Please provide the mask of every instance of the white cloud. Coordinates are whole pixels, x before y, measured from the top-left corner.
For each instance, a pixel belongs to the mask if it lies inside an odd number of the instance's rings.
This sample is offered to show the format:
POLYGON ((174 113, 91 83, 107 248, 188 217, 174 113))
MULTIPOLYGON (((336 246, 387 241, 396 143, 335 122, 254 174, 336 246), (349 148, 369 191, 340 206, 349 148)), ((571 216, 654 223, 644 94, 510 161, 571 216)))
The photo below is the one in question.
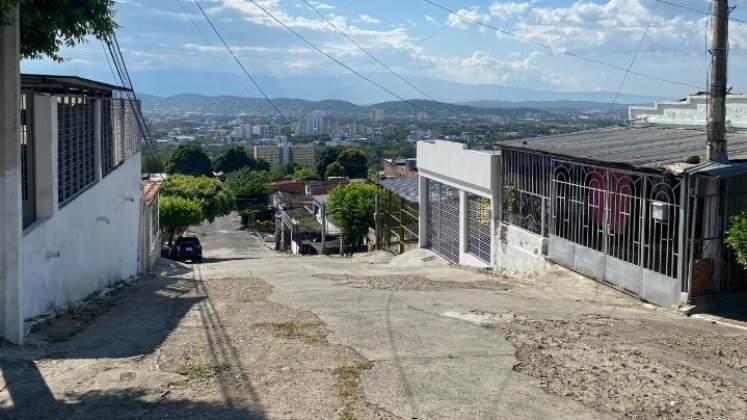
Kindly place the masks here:
POLYGON ((427 14, 426 15, 425 13, 424 18, 427 22, 434 24, 437 24, 438 22, 435 18, 427 14))
POLYGON ((331 10, 335 9, 335 6, 326 3, 315 1, 309 1, 309 3, 313 5, 316 9, 323 10, 331 10))
MULTIPOLYGON (((449 14, 447 21, 448 26, 460 28, 467 28, 476 24, 472 22, 478 22, 486 24, 490 22, 490 15, 480 12, 479 8, 474 6, 467 9, 460 9, 455 12, 457 14, 449 14)), ((481 31, 485 29, 484 27, 480 26, 481 31)))
POLYGON ((529 3, 525 2, 520 3, 511 1, 509 2, 497 2, 491 5, 489 10, 491 15, 496 17, 502 20, 506 20, 514 15, 522 14, 527 11, 529 7, 529 3))
POLYGON ((355 22, 368 23, 373 24, 377 24, 381 22, 380 20, 370 16, 371 15, 364 14, 360 14, 359 13, 358 18, 355 22))

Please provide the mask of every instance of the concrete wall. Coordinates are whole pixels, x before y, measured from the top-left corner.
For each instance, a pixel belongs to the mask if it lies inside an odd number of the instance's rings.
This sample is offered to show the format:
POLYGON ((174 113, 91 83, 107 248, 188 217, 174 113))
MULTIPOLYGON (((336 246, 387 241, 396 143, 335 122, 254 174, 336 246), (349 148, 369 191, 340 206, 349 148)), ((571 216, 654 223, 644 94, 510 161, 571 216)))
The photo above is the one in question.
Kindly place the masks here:
POLYGON ((482 151, 468 150, 466 144, 440 140, 433 141, 421 141, 417 143, 417 159, 419 173, 424 176, 475 194, 490 195, 497 188, 500 158, 500 154, 489 153, 482 151))
POLYGON ((515 226, 504 224, 498 224, 494 240, 493 266, 498 270, 510 274, 528 276, 540 276, 548 270, 549 264, 545 259, 547 244, 547 239, 515 226), (501 241, 501 237, 505 237, 505 241, 501 241))
POLYGON ((19 125, 20 117, 20 73, 18 57, 19 45, 18 11, 14 8, 10 15, 12 24, 0 27, 0 335, 14 343, 23 343, 23 320, 20 307, 19 295, 24 285, 20 280, 22 271, 20 249, 22 224, 21 186, 19 125))
POLYGON ((24 319, 62 308, 117 280, 130 278, 138 273, 138 249, 139 217, 141 213, 140 158, 139 152, 124 163, 117 169, 58 211, 54 217, 39 221, 24 232, 22 252, 23 288, 21 298, 24 319))
MULTIPOLYGON (((698 126, 702 127, 707 124, 707 97, 703 95, 688 96, 684 101, 675 101, 657 102, 651 107, 629 107, 629 119, 653 124, 670 125, 698 126)), ((726 105, 726 114, 727 125, 736 128, 747 128, 747 95, 728 95, 726 105)))

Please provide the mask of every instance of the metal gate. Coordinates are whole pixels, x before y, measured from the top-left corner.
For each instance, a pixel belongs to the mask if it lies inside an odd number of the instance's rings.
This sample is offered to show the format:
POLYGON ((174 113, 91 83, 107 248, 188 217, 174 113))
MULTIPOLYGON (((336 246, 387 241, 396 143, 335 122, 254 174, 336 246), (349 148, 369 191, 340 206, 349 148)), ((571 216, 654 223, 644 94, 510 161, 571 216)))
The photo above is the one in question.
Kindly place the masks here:
POLYGON ((490 199, 472 194, 468 194, 468 237, 467 252, 476 257, 487 264, 491 264, 491 224, 489 215, 490 199))
POLYGON ((646 300, 663 305, 669 305, 677 301, 680 288, 680 258, 683 248, 680 206, 682 189, 681 179, 677 178, 608 168, 560 160, 553 160, 551 227, 548 255, 551 259, 594 278, 612 283, 636 294, 646 300))
POLYGON ((428 200, 426 212, 426 246, 452 263, 459 264, 459 190, 439 182, 427 179, 427 194, 428 200))

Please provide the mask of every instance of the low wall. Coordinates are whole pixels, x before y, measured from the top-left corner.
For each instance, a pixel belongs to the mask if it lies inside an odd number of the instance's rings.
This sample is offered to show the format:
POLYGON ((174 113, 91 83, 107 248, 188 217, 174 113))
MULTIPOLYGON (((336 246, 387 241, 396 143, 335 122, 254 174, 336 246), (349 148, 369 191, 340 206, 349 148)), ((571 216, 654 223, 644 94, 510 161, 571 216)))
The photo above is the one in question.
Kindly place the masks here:
POLYGON ((493 265, 496 270, 509 274, 535 277, 545 274, 548 270, 549 264, 545 259, 547 239, 512 225, 499 224, 496 232, 493 261, 493 265))
POLYGON ((141 212, 140 154, 136 154, 107 176, 62 208, 51 218, 40 220, 25 231, 22 243, 23 286, 21 298, 24 319, 58 310, 116 281, 132 277, 138 274, 138 253, 139 219, 141 212))

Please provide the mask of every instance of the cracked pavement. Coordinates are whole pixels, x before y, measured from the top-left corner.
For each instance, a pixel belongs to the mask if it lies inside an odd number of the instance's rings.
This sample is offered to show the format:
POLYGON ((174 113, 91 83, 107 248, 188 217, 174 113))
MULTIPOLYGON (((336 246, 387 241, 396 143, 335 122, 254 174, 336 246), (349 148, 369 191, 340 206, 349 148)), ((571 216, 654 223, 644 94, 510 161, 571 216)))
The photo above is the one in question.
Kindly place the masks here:
POLYGON ((329 419, 352 415, 357 419, 627 418, 740 418, 747 409, 747 331, 650 309, 631 297, 562 270, 539 279, 516 279, 451 267, 419 250, 394 259, 382 253, 359 254, 352 258, 277 255, 238 227, 238 218, 227 217, 195 230, 205 245, 205 263, 196 265, 162 262, 157 278, 139 280, 117 298, 113 308, 66 341, 48 343, 44 338, 58 326, 54 322, 31 336, 27 346, 0 346, 3 388, 0 392, 0 418, 232 418, 329 419), (184 374, 185 368, 226 367, 204 378, 184 374), (291 335, 271 326, 315 326, 313 332, 291 335), (346 382, 340 378, 340 368, 357 366, 355 376, 346 382))

